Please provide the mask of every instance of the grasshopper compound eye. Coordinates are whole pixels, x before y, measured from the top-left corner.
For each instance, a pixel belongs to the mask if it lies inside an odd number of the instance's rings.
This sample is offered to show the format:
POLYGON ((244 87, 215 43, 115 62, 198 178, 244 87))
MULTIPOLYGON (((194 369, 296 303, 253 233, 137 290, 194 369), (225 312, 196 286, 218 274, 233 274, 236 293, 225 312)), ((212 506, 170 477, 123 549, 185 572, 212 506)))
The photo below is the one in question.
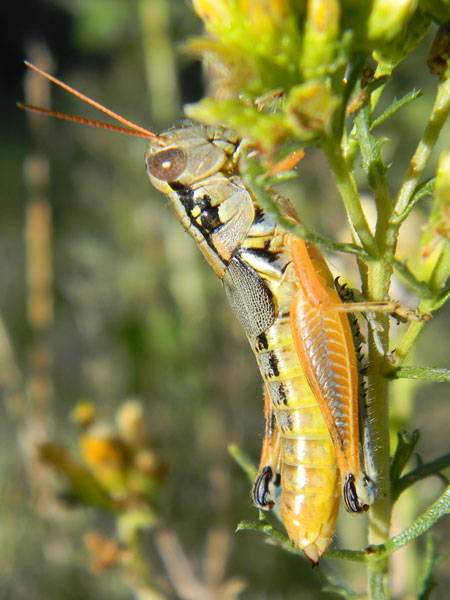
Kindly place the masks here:
POLYGON ((149 155, 146 162, 149 173, 156 179, 169 183, 175 181, 183 171, 186 165, 186 154, 182 149, 178 148, 168 148, 149 155))

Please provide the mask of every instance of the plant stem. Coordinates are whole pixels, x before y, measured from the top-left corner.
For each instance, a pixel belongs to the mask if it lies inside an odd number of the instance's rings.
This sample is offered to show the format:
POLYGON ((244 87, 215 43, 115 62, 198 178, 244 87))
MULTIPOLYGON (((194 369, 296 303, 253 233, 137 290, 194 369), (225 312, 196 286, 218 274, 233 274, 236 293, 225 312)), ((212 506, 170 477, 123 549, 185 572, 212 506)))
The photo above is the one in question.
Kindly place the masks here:
POLYGON ((175 70, 175 55, 170 36, 170 3, 166 0, 138 0, 137 5, 142 41, 145 73, 149 98, 152 121, 166 124, 172 122, 179 106, 178 89, 175 70))
MULTIPOLYGON (((435 265, 428 284, 430 289, 435 291, 435 295, 432 299, 427 298, 422 300, 419 305, 419 310, 425 313, 430 312, 440 307, 439 294, 449 277, 450 273, 450 244, 444 240, 440 255, 435 265)), ((396 349, 396 366, 400 366, 403 362, 420 334, 425 324, 424 321, 410 323, 405 335, 396 349)))
POLYGON ((396 492, 396 496, 400 496, 401 493, 417 481, 421 480, 433 475, 438 476, 442 470, 450 466, 450 453, 449 453, 431 462, 421 465, 412 471, 401 477, 398 481, 396 492))
MULTIPOLYGON (((376 459, 380 487, 379 498, 369 512, 369 543, 374 544, 384 543, 389 537, 391 510, 389 469, 390 469, 389 446, 389 426, 387 393, 388 389, 388 380, 382 376, 385 360, 379 353, 371 333, 369 340, 368 383, 371 394, 370 402, 372 438, 377 440, 376 459)), ((362 210, 360 199, 353 176, 349 169, 338 144, 327 137, 323 147, 345 206, 354 237, 358 238, 367 252, 373 256, 379 256, 379 246, 380 240, 384 243, 383 235, 387 225, 387 218, 383 219, 382 227, 378 226, 377 235, 378 245, 373 238, 362 210)), ((370 300, 384 300, 388 293, 392 271, 392 267, 386 259, 379 259, 365 264, 360 261, 361 276, 366 285, 366 294, 370 300)), ((369 598, 385 598, 384 590, 385 580, 388 570, 388 558, 380 561, 368 561, 369 598)), ((375 178, 384 210, 386 202, 386 189, 384 176, 375 178)), ((381 316, 384 327, 380 337, 384 347, 388 347, 388 316, 381 316)), ((372 154, 369 147, 366 157, 368 161, 372 154)))
MULTIPOLYGON (((397 347, 395 351, 395 365, 400 366, 404 361, 412 348, 413 347, 425 324, 423 321, 416 321, 410 323, 406 332, 400 343, 397 347)), ((428 306, 429 302, 421 302, 421 307, 428 306)))
POLYGON ((377 557, 385 557, 414 540, 425 532, 443 516, 450 512, 450 486, 448 486, 441 496, 421 515, 406 529, 399 534, 388 540, 385 544, 373 549, 377 557))
POLYGON ((431 367, 426 367, 406 366, 408 367, 394 368, 384 375, 390 379, 410 379, 426 381, 441 382, 450 382, 450 369, 431 367))
POLYGON ((433 292, 427 283, 424 282, 417 279, 417 277, 410 271, 405 263, 394 258, 390 256, 386 257, 393 266, 397 272, 415 291, 420 298, 433 298, 434 296, 433 292))
POLYGON ((450 111, 450 78, 439 83, 435 102, 429 120, 422 137, 411 160, 409 168, 399 192, 395 204, 395 215, 400 215, 406 210, 418 184, 423 171, 426 165, 443 126, 450 111))
POLYGON ((367 102, 358 112, 355 118, 356 135, 358 142, 363 162, 363 166, 367 174, 369 183, 374 192, 377 209, 377 225, 375 237, 379 241, 383 241, 386 227, 392 211, 392 203, 389 192, 386 177, 386 168, 383 163, 381 152, 381 142, 370 133, 371 117, 370 107, 367 102))
POLYGON ((368 564, 369 578, 369 598, 375 600, 382 600, 387 598, 384 581, 386 573, 381 569, 379 568, 383 561, 372 561, 368 564))
POLYGON ((361 207, 360 199, 353 175, 349 170, 339 145, 336 141, 328 137, 324 139, 322 146, 336 181, 337 186, 345 206, 353 235, 360 241, 366 251, 373 256, 378 256, 378 251, 376 245, 361 207))
MULTIPOLYGON (((386 358, 379 353, 371 332, 369 338, 368 375, 368 386, 371 393, 369 410, 370 414, 372 439, 377 441, 376 454, 376 462, 379 481, 379 496, 369 513, 369 528, 368 535, 370 544, 379 544, 384 542, 389 538, 391 513, 390 472, 389 406, 388 401, 388 380, 382 376, 385 366, 386 358)), ((370 299, 379 300, 385 298, 389 290, 391 267, 387 262, 381 261, 367 265, 367 293, 370 299)), ((388 559, 378 562, 372 561, 368 562, 369 584, 369 598, 383 598, 381 591, 389 568, 388 559)), ((389 320, 387 315, 380 315, 380 320, 383 326, 383 331, 379 335, 384 348, 388 348, 389 336, 389 320)))

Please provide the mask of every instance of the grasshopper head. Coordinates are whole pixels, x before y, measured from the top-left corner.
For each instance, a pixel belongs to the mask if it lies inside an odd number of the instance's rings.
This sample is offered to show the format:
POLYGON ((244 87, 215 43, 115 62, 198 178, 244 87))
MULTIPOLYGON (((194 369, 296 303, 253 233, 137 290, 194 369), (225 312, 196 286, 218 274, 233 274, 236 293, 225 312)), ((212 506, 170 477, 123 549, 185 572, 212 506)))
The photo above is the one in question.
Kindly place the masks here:
POLYGON ((170 183, 187 187, 198 181, 216 173, 225 166, 229 158, 228 153, 210 138, 208 128, 197 125, 192 125, 184 128, 174 129, 166 132, 160 137, 167 141, 167 145, 161 146, 160 142, 151 141, 147 147, 145 154, 146 167, 151 183, 160 191, 168 195, 172 190, 170 183))

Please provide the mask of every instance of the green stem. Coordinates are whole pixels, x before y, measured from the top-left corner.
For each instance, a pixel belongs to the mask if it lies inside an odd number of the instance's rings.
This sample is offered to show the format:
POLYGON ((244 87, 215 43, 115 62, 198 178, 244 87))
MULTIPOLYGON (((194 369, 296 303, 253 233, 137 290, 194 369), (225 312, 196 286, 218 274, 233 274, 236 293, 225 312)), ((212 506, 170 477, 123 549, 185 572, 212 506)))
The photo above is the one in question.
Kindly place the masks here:
POLYGON ((346 161, 343 156, 340 146, 331 138, 324 138, 322 146, 327 158, 345 207, 353 234, 359 239, 364 249, 372 256, 378 256, 378 250, 362 209, 359 195, 353 175, 349 170, 346 161))
POLYGON ((408 366, 410 367, 394 368, 384 375, 390 379, 410 379, 426 381, 441 382, 450 382, 450 369, 431 367, 422 367, 408 366))
POLYGON ((415 276, 408 268, 405 263, 394 258, 390 256, 385 258, 387 258, 394 268, 409 285, 416 291, 417 295, 421 298, 433 298, 434 294, 432 290, 429 285, 425 282, 418 280, 415 276))
MULTIPOLYGON (((434 304, 430 309, 436 309, 441 306, 438 299, 439 295, 446 284, 450 276, 450 241, 446 240, 442 240, 442 245, 440 254, 436 262, 430 277, 429 285, 435 292, 434 304)), ((449 297, 445 294, 444 294, 444 301, 449 297)))
POLYGON ((398 194, 395 204, 395 216, 401 215, 406 210, 418 184, 421 176, 440 133, 450 111, 450 78, 441 82, 438 86, 436 98, 429 120, 422 137, 411 160, 409 168, 398 194))
POLYGON ((377 209, 377 218, 376 239, 379 244, 385 239, 385 231, 392 212, 392 202, 389 192, 386 177, 386 168, 383 162, 381 151, 382 142, 378 140, 370 133, 371 121, 371 111, 369 103, 366 103, 358 112, 355 118, 356 134, 363 162, 363 167, 367 174, 369 183, 374 192, 377 209))
POLYGON ((437 521, 443 516, 450 512, 450 486, 448 486, 442 495, 417 519, 412 524, 412 525, 396 536, 390 539, 383 544, 375 548, 371 548, 377 559, 387 557, 395 551, 409 543, 424 533, 437 521))
MULTIPOLYGON (((440 307, 442 303, 438 294, 444 285, 450 274, 450 244, 444 242, 439 259, 437 261, 429 282, 430 288, 435 290, 436 297, 432 298, 427 298, 421 301, 418 308, 421 312, 426 313, 431 312, 440 307)), ((415 321, 410 323, 401 343, 397 346, 395 354, 396 358, 396 366, 400 366, 404 361, 423 329, 425 321, 415 321)))
POLYGON ((385 580, 387 574, 384 569, 379 568, 381 561, 372 561, 368 563, 369 575, 369 598, 372 600, 383 600, 387 597, 386 593, 385 580))
POLYGON ((244 453, 238 445, 234 444, 230 444, 228 447, 228 452, 236 462, 242 469, 246 474, 251 484, 254 482, 257 472, 257 468, 253 461, 244 453))
POLYGON ((410 206, 419 187, 419 181, 443 126, 450 111, 450 79, 439 82, 435 102, 427 126, 412 158, 407 172, 394 203, 394 209, 386 233, 386 243, 385 248, 386 254, 393 256, 395 252, 399 229, 405 217, 409 213, 410 206))
POLYGON ((371 258, 367 252, 356 244, 348 243, 337 243, 325 236, 320 235, 312 231, 303 224, 287 218, 275 201, 275 195, 267 187, 267 182, 261 177, 264 173, 263 167, 256 160, 248 160, 242 170, 242 177, 246 185, 253 193, 257 201, 265 211, 269 215, 274 219, 276 223, 289 232, 307 241, 314 243, 322 250, 327 251, 342 252, 355 255, 362 260, 369 262, 371 258))
MULTIPOLYGON (((423 329, 425 322, 421 321, 415 321, 410 323, 405 334, 400 343, 395 350, 395 365, 400 366, 405 360, 423 329)), ((424 306, 428 306, 428 302, 423 302, 420 306, 423 311, 424 306)), ((424 312, 428 312, 425 309, 424 312)))
POLYGON ((342 549, 328 549, 323 557, 324 558, 334 560, 341 560, 354 562, 365 563, 367 562, 367 554, 363 551, 357 551, 342 549))
MULTIPOLYGON (((368 374, 368 386, 371 392, 370 397, 371 431, 372 439, 377 440, 376 463, 379 480, 379 496, 369 513, 369 544, 375 544, 383 543, 389 538, 391 513, 390 466, 389 411, 388 396, 388 381, 382 374, 385 368, 386 358, 380 355, 371 333, 369 339, 368 374)), ((368 265, 367 274, 367 292, 370 299, 380 300, 386 297, 389 289, 391 270, 390 266, 385 260, 368 265)), ((389 567, 388 558, 380 562, 369 561, 368 565, 369 583, 369 599, 383 598, 385 581, 387 577, 389 567)), ((380 315, 379 319, 383 327, 380 337, 383 347, 387 348, 389 340, 389 320, 387 315, 380 315)))
POLYGON ((450 453, 427 463, 421 465, 412 471, 403 476, 398 480, 395 491, 395 498, 401 495, 401 493, 416 482, 433 475, 438 476, 440 475, 440 471, 450 466, 450 453))

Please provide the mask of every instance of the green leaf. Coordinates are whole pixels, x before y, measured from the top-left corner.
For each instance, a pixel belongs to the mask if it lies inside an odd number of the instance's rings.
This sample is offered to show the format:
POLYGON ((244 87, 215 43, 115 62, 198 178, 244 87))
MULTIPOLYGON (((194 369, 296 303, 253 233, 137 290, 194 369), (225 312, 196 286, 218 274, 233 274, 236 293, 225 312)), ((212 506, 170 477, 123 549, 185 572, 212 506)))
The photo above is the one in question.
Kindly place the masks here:
POLYGON ((433 573, 432 573, 435 562, 435 550, 434 539, 431 533, 428 533, 426 540, 426 554, 423 566, 423 572, 419 584, 419 591, 418 600, 428 600, 432 591, 438 584, 433 579, 433 573))
POLYGON ((433 194, 435 189, 436 181, 436 177, 430 177, 416 187, 407 206, 404 211, 400 214, 394 216, 391 220, 392 223, 398 224, 403 222, 410 213, 417 203, 425 197, 433 194))
POLYGON ((443 291, 436 299, 433 303, 432 307, 430 310, 434 311, 439 309, 440 308, 449 300, 450 296, 450 287, 449 289, 443 290, 443 291))
POLYGON ((370 552, 375 560, 380 560, 388 556, 397 550, 406 545, 427 531, 442 517, 450 512, 450 486, 448 486, 442 495, 420 516, 412 523, 412 525, 396 536, 390 539, 385 543, 378 546, 369 546, 370 552))
POLYGON ((386 120, 395 114, 399 110, 414 100, 422 95, 422 90, 412 90, 399 99, 395 98, 391 105, 379 116, 373 121, 370 127, 370 132, 377 127, 386 120))
POLYGON ((70 491, 83 503, 112 511, 120 510, 120 504, 111 498, 109 494, 91 473, 76 462, 71 455, 64 447, 54 444, 47 443, 40 446, 39 449, 40 458, 65 478, 70 487, 70 491))
POLYGON ((287 212, 292 213, 293 209, 289 202, 284 203, 290 205, 290 210, 282 209, 276 199, 281 197, 275 194, 268 189, 268 182, 265 178, 266 171, 258 161, 246 159, 241 166, 241 175, 247 188, 251 190, 256 200, 261 206, 267 214, 273 218, 275 222, 288 231, 301 238, 317 245, 324 251, 329 251, 344 252, 356 255, 365 260, 369 259, 367 253, 361 248, 353 244, 341 244, 307 229, 304 224, 297 220, 285 218, 287 212))
POLYGON ((255 478, 257 473, 257 468, 253 461, 242 451, 240 447, 234 444, 230 444, 228 447, 228 451, 231 456, 247 475, 249 482, 253 484, 255 478))
POLYGON ((401 379, 401 378, 418 380, 440 382, 450 382, 450 369, 431 367, 420 367, 408 366, 398 368, 387 374, 387 377, 391 379, 401 379))
POLYGON ((336 594, 348 600, 360 600, 361 595, 356 593, 339 578, 338 575, 328 570, 322 572, 327 582, 327 584, 322 587, 322 591, 336 594))
POLYGON ((417 468, 403 476, 398 480, 395 487, 393 487, 392 496, 394 501, 406 489, 418 481, 434 475, 440 477, 448 486, 448 480, 442 475, 441 471, 449 467, 450 467, 450 453, 424 464, 421 461, 417 468))
POLYGON ((412 288, 416 291, 417 295, 421 298, 425 298, 429 299, 434 298, 434 294, 432 289, 425 282, 418 280, 408 268, 406 264, 407 260, 406 258, 399 260, 395 258, 388 257, 388 259, 396 270, 412 288))
POLYGON ((410 434, 404 430, 397 433, 397 446, 393 457, 392 457, 390 469, 390 476, 393 496, 396 497, 395 491, 403 471, 411 457, 420 439, 420 430, 415 430, 410 434))
POLYGON ((417 186, 414 192, 410 202, 410 206, 413 206, 425 196, 432 195, 435 189, 436 179, 435 177, 431 177, 417 186))
POLYGON ((357 113, 355 119, 356 134, 362 158, 362 165, 368 177, 369 183, 374 191, 377 204, 378 215, 386 213, 391 204, 386 178, 386 173, 387 169, 384 165, 381 150, 383 144, 385 140, 377 138, 370 133, 371 121, 371 112, 370 103, 366 102, 357 113))
POLYGON ((243 531, 256 531, 268 536, 278 545, 290 553, 304 557, 303 551, 293 546, 286 534, 284 534, 270 525, 267 521, 264 520, 259 522, 247 521, 241 521, 236 528, 236 532, 243 531))

